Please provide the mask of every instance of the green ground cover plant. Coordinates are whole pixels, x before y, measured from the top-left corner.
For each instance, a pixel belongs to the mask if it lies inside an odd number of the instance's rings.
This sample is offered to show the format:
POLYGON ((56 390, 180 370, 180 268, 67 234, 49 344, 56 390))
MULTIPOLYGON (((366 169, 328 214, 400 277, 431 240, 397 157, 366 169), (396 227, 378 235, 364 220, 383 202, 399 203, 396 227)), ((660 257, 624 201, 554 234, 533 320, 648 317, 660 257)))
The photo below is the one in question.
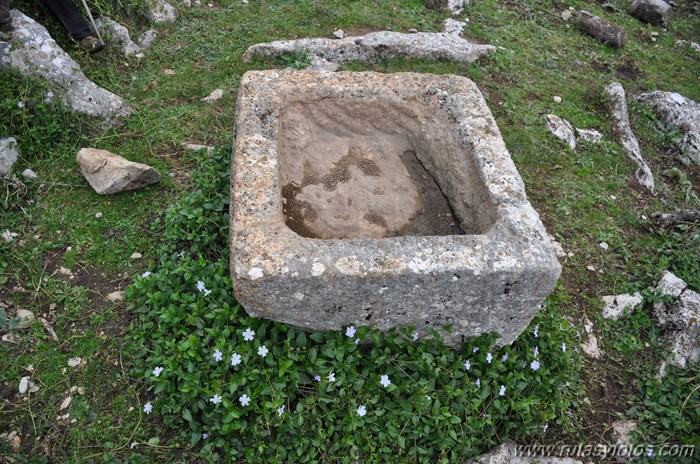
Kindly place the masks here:
MULTIPOLYGON (((347 327, 336 333, 305 333, 289 326, 250 318, 235 300, 228 272, 228 186, 236 91, 243 72, 253 69, 304 67, 309 57, 302 53, 244 64, 239 58, 252 43, 299 37, 329 37, 338 27, 353 35, 375 30, 439 31, 447 12, 428 8, 423 0, 388 2, 328 0, 221 1, 180 9, 181 19, 170 25, 148 24, 139 1, 90 1, 94 13, 108 14, 128 26, 133 36, 155 26, 159 38, 143 59, 125 58, 112 51, 88 58, 38 4, 19 0, 14 5, 40 20, 97 84, 123 96, 136 111, 119 125, 107 129, 44 99, 54 88, 3 69, 0 84, 0 137, 16 136, 22 150, 15 174, 28 167, 40 174, 38 182, 0 182, 0 227, 19 234, 11 244, 0 240, 0 301, 9 316, 18 307, 45 318, 58 335, 55 342, 41 325, 2 333, 11 339, 0 343, 0 433, 20 432, 20 451, 0 439, 0 457, 18 462, 355 462, 460 462, 512 437, 522 443, 611 443, 610 423, 617 419, 637 419, 636 444, 697 444, 700 402, 697 364, 682 372, 671 368, 663 382, 655 377, 667 349, 651 308, 656 297, 646 290, 668 269, 700 291, 700 230, 696 224, 661 230, 650 220, 652 212, 697 206, 700 172, 677 161, 676 132, 664 126, 633 96, 644 90, 671 90, 700 102, 700 61, 694 50, 675 41, 697 41, 700 19, 697 1, 678 1, 666 30, 646 25, 625 14, 627 2, 476 0, 457 19, 470 19, 465 36, 503 47, 475 63, 462 64, 417 60, 382 60, 370 65, 351 63, 340 69, 356 71, 450 73, 471 77, 483 92, 534 205, 548 230, 566 249, 561 281, 529 328, 510 347, 492 350, 489 336, 468 341, 461 353, 445 348, 437 338, 414 341, 411 328, 382 335, 365 327, 347 327), (73 159, 84 145, 105 149, 159 168, 164 180, 153 188, 100 198, 89 189, 73 159), (627 91, 631 123, 658 183, 654 196, 642 191, 630 181, 634 168, 613 136, 601 89, 612 81, 621 81, 627 91), (629 43, 616 51, 582 34, 560 11, 586 9, 626 28, 629 43), (547 133, 543 117, 550 112, 566 118, 576 127, 599 129, 605 135, 602 145, 583 145, 573 152, 547 133), (602 320, 600 296, 641 290, 646 302, 620 321, 602 320), (586 318, 593 322, 603 356, 597 361, 579 354, 586 318), (19 379, 28 375, 40 390, 22 397, 17 394, 19 379), (213 153, 184 151, 186 141, 219 146, 213 153), (199 101, 217 87, 225 90, 222 100, 212 106, 199 101), (125 289, 126 301, 107 301, 107 293, 125 289), (69 358, 82 359, 78 367, 67 366, 69 358), (59 406, 70 395, 73 402, 63 411, 59 406)), ((663 458, 645 455, 642 462, 664 462, 663 458)))

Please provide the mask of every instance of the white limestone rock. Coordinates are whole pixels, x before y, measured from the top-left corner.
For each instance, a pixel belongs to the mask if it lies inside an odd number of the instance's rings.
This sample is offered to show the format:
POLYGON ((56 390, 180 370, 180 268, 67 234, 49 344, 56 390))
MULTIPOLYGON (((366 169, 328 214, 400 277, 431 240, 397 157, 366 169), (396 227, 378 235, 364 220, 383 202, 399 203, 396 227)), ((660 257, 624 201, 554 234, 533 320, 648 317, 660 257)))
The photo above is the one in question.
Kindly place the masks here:
POLYGON ((101 17, 96 20, 96 24, 103 38, 113 47, 121 50, 125 56, 130 56, 141 52, 141 47, 132 41, 129 32, 127 28, 108 17, 101 17))
POLYGON ((466 27, 467 23, 466 21, 458 21, 451 18, 447 18, 443 23, 443 32, 451 35, 460 36, 463 32, 464 27, 466 27))
POLYGON ((570 458, 556 458, 541 456, 523 456, 523 452, 519 452, 518 447, 515 442, 509 440, 491 450, 487 453, 468 460, 463 464, 583 464, 581 461, 570 458))
POLYGON ((103 195, 112 194, 144 187, 159 182, 161 178, 160 173, 155 169, 144 164, 132 162, 108 151, 91 148, 83 148, 78 152, 76 159, 84 176, 96 193, 103 195))
POLYGON ((573 126, 568 121, 553 114, 548 114, 545 118, 549 131, 556 137, 565 143, 573 150, 575 150, 577 145, 576 138, 573 126))
POLYGON ((496 50, 495 46, 472 43, 452 34, 419 32, 411 34, 384 31, 353 37, 346 36, 342 39, 310 38, 263 43, 250 46, 241 59, 247 63, 255 56, 278 56, 294 53, 302 50, 310 52, 328 61, 336 63, 345 63, 353 61, 368 62, 375 62, 379 59, 406 58, 415 58, 464 62, 474 62, 482 55, 496 50))
POLYGON ((20 152, 17 140, 13 137, 0 139, 0 177, 8 175, 12 167, 17 160, 20 152))
POLYGON ((626 310, 631 310, 635 308, 643 302, 643 297, 639 292, 635 292, 633 295, 627 294, 604 296, 602 298, 604 305, 602 312, 602 316, 607 319, 618 320, 623 315, 626 310))
POLYGON ((650 105, 660 119, 664 121, 667 125, 680 131, 685 135, 677 142, 683 154, 684 161, 689 164, 700 164, 700 103, 685 97, 675 92, 655 91, 641 94, 637 99, 650 105))
POLYGON ((42 25, 15 9, 11 11, 14 28, 10 43, 0 41, 0 68, 10 67, 29 77, 39 77, 62 89, 62 101, 75 111, 89 115, 103 118, 108 120, 129 115, 132 111, 122 98, 96 85, 84 75, 79 66, 63 49, 59 47, 42 25))
POLYGON ((152 22, 159 23, 174 22, 177 18, 177 11, 171 4, 163 0, 148 0, 147 5, 146 15, 152 22))

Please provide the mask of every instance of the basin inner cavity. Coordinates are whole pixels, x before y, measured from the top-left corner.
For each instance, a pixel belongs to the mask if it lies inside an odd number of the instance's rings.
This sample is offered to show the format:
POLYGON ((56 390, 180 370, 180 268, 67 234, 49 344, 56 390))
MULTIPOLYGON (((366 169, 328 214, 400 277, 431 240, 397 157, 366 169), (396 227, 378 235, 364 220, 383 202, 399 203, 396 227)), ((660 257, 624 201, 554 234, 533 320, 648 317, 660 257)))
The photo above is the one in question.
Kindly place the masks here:
POLYGON ((364 103, 342 101, 328 98, 315 101, 291 103, 282 111, 279 129, 280 176, 283 200, 282 211, 286 225, 300 236, 321 239, 379 238, 413 235, 419 236, 473 234, 484 233, 495 220, 495 213, 488 199, 487 190, 477 175, 473 161, 452 164, 450 160, 468 155, 467 148, 458 143, 457 135, 444 130, 451 125, 440 115, 423 107, 419 101, 394 102, 372 101, 364 103))

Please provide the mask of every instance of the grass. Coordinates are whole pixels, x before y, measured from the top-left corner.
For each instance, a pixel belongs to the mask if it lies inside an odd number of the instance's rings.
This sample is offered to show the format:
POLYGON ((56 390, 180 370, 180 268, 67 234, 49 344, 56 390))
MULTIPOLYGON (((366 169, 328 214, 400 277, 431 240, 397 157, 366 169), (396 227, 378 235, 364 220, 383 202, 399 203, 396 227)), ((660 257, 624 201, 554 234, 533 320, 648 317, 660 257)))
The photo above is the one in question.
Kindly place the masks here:
MULTIPOLYGON (((228 147, 233 134, 235 97, 241 75, 247 70, 298 65, 299 57, 243 63, 239 58, 249 45, 265 41, 310 36, 329 36, 338 27, 350 32, 387 29, 440 31, 444 12, 426 10, 422 0, 393 2, 296 0, 242 3, 228 0, 181 10, 182 18, 173 25, 157 25, 158 39, 144 59, 120 57, 114 50, 91 59, 83 55, 42 8, 20 0, 15 5, 42 21, 96 83, 125 97, 137 112, 117 127, 103 129, 54 105, 42 103, 47 86, 9 73, 0 87, 0 134, 17 136, 23 153, 19 169, 30 167, 41 175, 23 198, 6 183, 0 191, 11 201, 0 209, 0 225, 20 234, 13 244, 0 243, 0 301, 29 310, 48 319, 60 341, 52 341, 40 325, 14 333, 17 341, 0 343, 1 388, 0 432, 21 432, 21 454, 27 462, 213 462, 237 459, 259 460, 271 450, 249 443, 239 456, 226 444, 191 439, 211 417, 182 418, 184 401, 156 402, 155 388, 173 388, 167 383, 156 384, 147 376, 151 362, 168 362, 178 371, 179 361, 156 352, 168 338, 146 337, 148 319, 167 317, 145 300, 153 290, 137 276, 150 269, 163 285, 171 281, 163 272, 180 270, 176 253, 187 250, 189 271, 205 269, 215 282, 216 304, 235 308, 226 277, 225 213, 205 206, 225 190, 220 184, 227 171, 225 156, 215 159, 183 150, 183 141, 228 147), (95 196, 81 176, 73 157, 82 145, 106 149, 160 169, 164 181, 148 189, 107 197, 95 196), (15 395, 19 377, 30 375, 41 390, 23 400, 15 395), (68 420, 57 420, 59 406, 73 386, 85 387, 85 395, 74 394, 68 420), (109 302, 103 297, 134 282, 126 302, 109 302), (199 101, 217 87, 224 90, 224 98, 212 106, 199 101), (77 355, 87 361, 81 368, 69 368, 66 361, 77 355), (144 402, 154 401, 158 415, 145 416, 144 402), (72 280, 58 271, 62 266, 74 272, 72 280), (136 251, 145 256, 140 261, 129 258, 136 251), (24 111, 16 106, 19 101, 31 103, 24 111)), ((548 301, 548 312, 558 321, 571 320, 581 333, 583 317, 592 319, 605 357, 598 361, 584 359, 583 367, 552 373, 575 382, 581 373, 585 394, 575 391, 546 405, 533 403, 529 414, 517 408, 552 395, 553 389, 528 393, 518 405, 493 410, 484 440, 469 441, 458 435, 463 446, 454 457, 434 445, 402 448, 396 437, 379 437, 373 429, 366 442, 353 430, 325 430, 326 436, 299 436, 301 454, 325 463, 339 461, 346 456, 376 457, 393 453, 409 462, 419 461, 425 448, 435 460, 476 454, 508 436, 527 441, 610 441, 610 422, 624 416, 641 422, 635 439, 644 444, 681 443, 698 445, 698 366, 670 373, 663 383, 654 378, 664 353, 663 334, 654 324, 649 294, 644 305, 620 323, 599 318, 600 296, 646 289, 668 268, 700 291, 700 237, 697 226, 661 231, 645 220, 655 211, 699 206, 681 185, 660 173, 674 167, 683 170, 697 195, 700 171, 677 163, 672 132, 662 127, 646 107, 631 98, 642 90, 673 90, 700 102, 700 62, 690 49, 676 46, 676 40, 697 40, 700 21, 696 3, 686 2, 674 7, 668 29, 651 28, 624 14, 624 2, 613 2, 619 11, 603 10, 598 3, 483 0, 468 6, 462 16, 471 19, 464 34, 504 48, 469 65, 405 59, 343 66, 355 71, 450 73, 468 76, 482 89, 524 182, 530 199, 550 231, 572 255, 562 260, 564 271, 559 285, 548 301), (619 80, 627 91, 632 125, 656 179, 658 193, 653 196, 637 189, 631 179, 635 168, 615 141, 602 95, 603 86, 619 80), (564 22, 558 14, 572 5, 624 26, 630 42, 616 51, 580 33, 572 20, 564 22), (551 112, 567 119, 576 127, 597 129, 605 134, 604 144, 571 151, 547 133, 543 116, 551 112), (563 405, 568 402, 573 408, 570 425, 563 405), (538 430, 548 420, 552 423, 547 435, 538 430)), ((330 424, 344 424, 341 416, 322 402, 328 390, 295 399, 313 425, 328 414, 330 424)), ((91 6, 121 18, 134 34, 149 27, 136 2, 123 2, 132 15, 122 16, 114 3, 98 2, 91 6)), ((295 332, 292 344, 304 360, 317 343, 341 347, 342 338, 299 341, 295 332)), ((439 426, 421 438, 421 428, 408 424, 407 433, 419 441, 457 428, 439 426)), ((290 329, 273 324, 267 329, 283 348, 290 329)), ((512 355, 524 356, 532 339, 526 331, 512 355)), ((268 437, 278 456, 300 451, 268 437)), ((441 384, 435 395, 456 398, 451 385, 441 384)), ((484 418, 464 412, 464 428, 471 419, 480 427, 484 418)), ((283 387, 291 391, 310 388, 301 380, 283 387)), ((236 308, 240 321, 229 321, 232 328, 250 321, 236 308)), ((341 386, 335 394, 360 395, 341 386)), ((257 375, 269 375, 276 367, 262 368, 257 375)), ((197 309, 221 313, 217 305, 197 309)), ((419 348, 439 359, 444 353, 419 348)), ((0 441, 0 455, 12 452, 0 441)), ((553 328, 553 340, 566 333, 553 328)), ((206 378, 218 376, 214 370, 202 373, 206 378)))

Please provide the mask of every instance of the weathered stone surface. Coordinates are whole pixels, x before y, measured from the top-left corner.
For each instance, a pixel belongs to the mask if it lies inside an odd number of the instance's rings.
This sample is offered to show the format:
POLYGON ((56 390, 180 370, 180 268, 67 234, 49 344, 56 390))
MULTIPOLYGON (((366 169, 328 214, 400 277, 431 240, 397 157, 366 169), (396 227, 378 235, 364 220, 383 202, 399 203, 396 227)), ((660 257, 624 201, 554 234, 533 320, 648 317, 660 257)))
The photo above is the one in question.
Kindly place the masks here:
POLYGON ((625 90, 620 83, 612 83, 605 88, 605 94, 608 99, 608 109, 612 119, 614 129, 620 138, 620 141, 627 155, 638 164, 639 168, 636 170, 635 175, 639 183, 654 193, 654 181, 652 173, 642 155, 641 149, 637 140, 631 128, 628 115, 625 90))
POLYGON ((147 3, 146 16, 152 21, 156 23, 173 22, 177 19, 177 11, 171 4, 163 0, 149 0, 147 3))
POLYGON ((559 139, 569 146, 572 150, 576 150, 576 138, 573 126, 568 121, 553 114, 549 114, 545 117, 547 124, 548 130, 559 139))
POLYGON ((584 321, 584 328, 587 335, 586 341, 582 345, 582 349, 586 355, 595 359, 600 358, 601 354, 598 345, 598 341, 593 331, 594 325, 587 317, 584 321))
POLYGON ((467 22, 463 21, 458 21, 451 18, 447 18, 443 23, 443 32, 449 34, 457 36, 462 35, 464 27, 466 28, 467 22))
POLYGON ((539 454, 534 447, 530 449, 531 456, 523 449, 519 450, 517 445, 511 441, 507 441, 483 455, 468 460, 463 464, 582 464, 581 461, 568 458, 554 458, 545 456, 546 453, 539 454))
POLYGON ((599 131, 592 129, 583 129, 575 128, 577 136, 577 143, 585 143, 598 144, 602 141, 603 135, 599 131))
POLYGON ((96 24, 103 38, 113 47, 119 49, 126 56, 134 55, 141 52, 141 47, 132 41, 128 29, 110 18, 106 17, 101 17, 96 20, 96 24))
POLYGON ((668 16, 671 6, 663 0, 632 0, 627 13, 640 20, 654 25, 666 27, 668 23, 668 16))
POLYGON ((311 60, 311 64, 305 68, 305 70, 312 71, 335 71, 341 66, 337 63, 333 63, 314 55, 311 60))
POLYGON ((643 302, 643 298, 639 292, 635 292, 633 295, 627 294, 604 296, 602 298, 604 305, 602 312, 602 316, 607 319, 618 320, 623 315, 626 310, 631 310, 633 309, 643 302))
POLYGON ((673 331, 668 336, 672 353, 668 363, 679 368, 684 368, 690 363, 700 361, 700 294, 691 290, 686 289, 680 296, 677 302, 667 307, 663 318, 664 322, 663 326, 673 331))
POLYGON ((8 175, 12 167, 17 160, 19 155, 19 147, 15 138, 11 137, 0 139, 0 177, 8 175))
POLYGON ((328 61, 339 63, 345 63, 353 61, 374 62, 381 58, 389 59, 396 58, 416 58, 465 62, 475 61, 482 55, 495 50, 493 45, 474 44, 452 34, 419 32, 411 34, 383 31, 355 37, 346 36, 342 39, 311 38, 263 43, 249 47, 243 56, 243 61, 249 61, 255 56, 278 56, 297 52, 301 50, 310 52, 328 61))
POLYGON ((157 37, 157 32, 153 29, 149 29, 144 32, 138 40, 138 44, 143 51, 151 47, 157 37))
POLYGON ((687 163, 700 164, 700 103, 685 97, 675 92, 656 91, 641 94, 638 99, 650 105, 660 118, 667 124, 683 132, 684 134, 683 138, 678 142, 687 163))
POLYGON ((463 12, 464 6, 465 3, 469 4, 469 1, 461 0, 447 0, 447 6, 451 13, 455 15, 461 14, 463 12))
POLYGON ((27 181, 33 181, 37 179, 38 179, 38 174, 34 171, 28 168, 21 173, 26 182, 27 181))
MULTIPOLYGON (((343 73, 293 71, 247 72, 242 79, 237 101, 236 134, 233 161, 231 216, 231 270, 237 298, 250 314, 281 321, 312 330, 338 330, 347 325, 371 325, 382 330, 405 325, 440 328, 448 324, 453 327, 445 342, 457 347, 462 338, 488 332, 500 332, 503 344, 512 342, 529 323, 543 299, 551 292, 561 271, 544 228, 525 195, 523 183, 512 162, 491 113, 474 83, 463 77, 413 74, 343 73), (374 157, 388 153, 389 147, 412 150, 443 191, 466 235, 408 235, 379 238, 365 236, 349 239, 313 239, 296 234, 285 224, 283 180, 298 170, 299 153, 315 142, 309 134, 333 138, 337 152, 327 154, 337 160, 356 146, 378 144, 377 151, 360 151, 365 159, 347 167, 350 175, 337 180, 337 185, 351 184, 374 157), (382 137, 393 142, 384 146, 382 137)), ((371 168, 365 176, 379 174, 371 168)))
POLYGON ((161 177, 158 171, 151 167, 144 164, 132 162, 107 151, 91 148, 83 148, 77 153, 76 160, 80 166, 82 173, 97 194, 112 194, 144 187, 159 182, 161 177))
MULTIPOLYGON (((64 103, 75 111, 108 119, 129 115, 132 111, 119 96, 97 86, 82 73, 78 64, 62 49, 55 42, 44 27, 15 9, 11 11, 14 28, 11 43, 4 53, 0 53, 0 68, 13 67, 26 76, 42 78, 64 90, 62 97, 64 103)), ((4 42, 0 42, 1 50, 4 42)))

